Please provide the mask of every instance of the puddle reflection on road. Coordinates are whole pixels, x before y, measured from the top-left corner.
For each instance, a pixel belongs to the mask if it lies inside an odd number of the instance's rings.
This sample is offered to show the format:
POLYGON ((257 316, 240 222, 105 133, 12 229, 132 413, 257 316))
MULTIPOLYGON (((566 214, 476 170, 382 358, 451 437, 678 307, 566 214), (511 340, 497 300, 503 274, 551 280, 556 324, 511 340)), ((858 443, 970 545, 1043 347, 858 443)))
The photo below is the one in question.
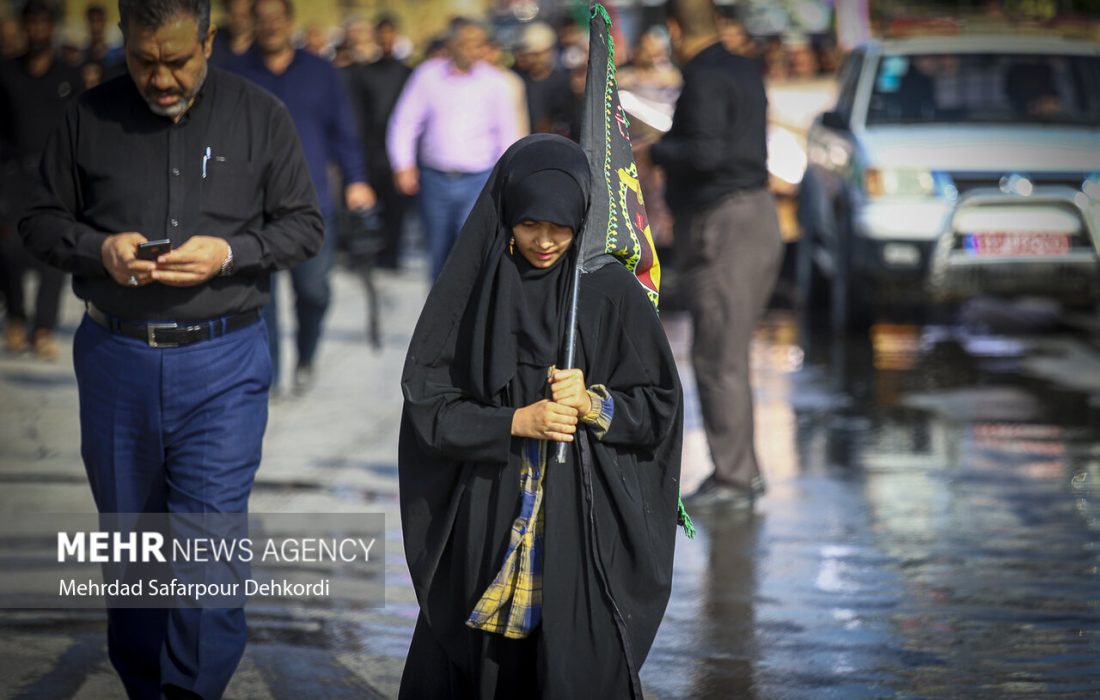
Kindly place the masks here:
MULTIPOLYGON (((1031 697, 1056 693, 1061 697, 1100 697, 1100 463, 1100 355, 1094 343, 1072 332, 1007 323, 1002 313, 994 325, 968 318, 966 325, 877 324, 865 335, 839 339, 806 334, 789 314, 771 312, 758 333, 753 352, 759 453, 771 488, 753 516, 698 512, 699 538, 679 542, 673 599, 643 677, 660 697, 1031 697)), ((674 344, 688 336, 670 331, 674 344)))

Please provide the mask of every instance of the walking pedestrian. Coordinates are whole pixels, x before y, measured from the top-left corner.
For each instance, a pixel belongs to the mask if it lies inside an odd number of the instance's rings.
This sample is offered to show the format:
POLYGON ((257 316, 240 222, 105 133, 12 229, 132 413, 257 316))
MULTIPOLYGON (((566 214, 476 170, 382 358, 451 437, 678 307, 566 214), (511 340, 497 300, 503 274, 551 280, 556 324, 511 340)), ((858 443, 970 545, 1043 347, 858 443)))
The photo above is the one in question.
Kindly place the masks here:
MULTIPOLYGON (((314 361, 322 335, 324 319, 331 301, 330 275, 336 250, 335 202, 329 187, 328 166, 333 161, 337 162, 345 184, 343 194, 345 206, 351 210, 364 210, 375 206, 375 194, 368 185, 361 144, 356 131, 350 102, 340 72, 326 60, 293 46, 294 7, 290 0, 257 0, 253 6, 256 37, 254 47, 242 57, 226 66, 275 95, 287 106, 297 130, 326 224, 325 241, 319 255, 292 268, 290 274, 295 297, 297 355, 293 383, 295 394, 305 393, 315 382, 314 361)), ((281 374, 281 340, 279 331, 277 286, 273 286, 269 304, 264 308, 277 389, 281 374)))
POLYGON ((518 50, 517 61, 523 67, 520 71, 526 90, 527 107, 532 132, 567 134, 572 113, 571 107, 573 102, 569 79, 569 71, 558 65, 557 50, 557 34, 551 26, 544 22, 533 22, 525 28, 518 50))
POLYGON ((752 389, 750 382, 750 343, 775 283, 783 251, 773 196, 769 193, 766 163, 766 96, 759 68, 753 60, 729 53, 720 43, 713 0, 671 0, 667 25, 685 79, 670 131, 650 148, 652 160, 667 171, 666 199, 675 218, 675 249, 683 288, 693 321, 692 359, 714 471, 688 501, 696 506, 714 503, 750 508, 765 485, 755 453, 752 389))
POLYGON ((225 11, 225 23, 219 27, 215 36, 213 52, 210 59, 211 65, 223 67, 232 62, 245 53, 252 47, 254 36, 252 9, 253 0, 223 0, 223 7, 225 11))
MULTIPOLYGON (((128 74, 102 83, 71 106, 45 146, 38 184, 20 230, 27 247, 40 259, 74 275, 74 290, 88 308, 74 339, 73 355, 80 400, 81 451, 97 509, 102 513, 245 513, 259 460, 266 423, 271 366, 260 308, 267 302, 270 272, 296 264, 320 250, 324 229, 303 153, 288 112, 272 95, 238 77, 207 66, 213 42, 209 0, 119 0, 128 74), (169 239, 173 250, 149 261, 136 258, 139 245, 150 239, 169 239)), ((243 608, 108 609, 108 652, 131 699, 220 698, 243 654, 248 633, 243 608)))
POLYGON ((124 59, 122 47, 109 43, 107 36, 107 18, 105 6, 98 3, 92 3, 85 9, 85 21, 88 37, 81 63, 83 65, 90 63, 96 64, 105 70, 118 68, 110 77, 121 74, 125 71, 119 67, 124 59))
POLYGON ((616 76, 619 89, 630 91, 639 97, 661 106, 674 104, 681 88, 682 78, 679 70, 672 64, 669 52, 669 44, 667 34, 663 27, 654 27, 649 29, 640 36, 636 44, 631 61, 619 69, 616 76))
POLYGON ((483 62, 487 39, 486 30, 479 24, 464 17, 451 21, 447 40, 448 57, 427 60, 413 72, 400 97, 390 121, 387 146, 398 192, 408 196, 419 194, 419 207, 430 260, 431 280, 437 279, 445 261, 495 162, 518 137, 519 126, 507 83, 499 71, 483 62))
POLYGON ((65 273, 40 263, 28 254, 17 234, 16 227, 25 209, 30 186, 49 135, 60 121, 67 105, 83 90, 83 80, 80 71, 61 60, 53 46, 55 19, 51 6, 43 0, 31 0, 24 7, 21 14, 28 49, 22 56, 0 63, 0 283, 0 290, 6 300, 5 347, 8 352, 21 353, 30 347, 40 359, 55 360, 61 355, 54 335, 58 321, 65 273), (28 315, 24 295, 24 281, 28 272, 33 272, 37 280, 33 317, 28 315))
POLYGON ((645 661, 670 594, 683 401, 674 361, 654 307, 637 279, 623 265, 609 264, 584 276, 578 314, 577 369, 556 370, 564 354, 571 283, 578 246, 573 243, 587 216, 592 176, 583 150, 557 135, 533 135, 518 142, 500 159, 427 300, 412 339, 402 379, 405 401, 399 448, 400 499, 406 555, 421 608, 401 682, 401 698, 637 697, 637 670, 645 661), (565 464, 551 461, 559 443, 569 443, 565 464))
POLYGON ((331 39, 330 29, 317 22, 308 23, 303 31, 302 50, 330 62, 335 56, 335 51, 331 39))
POLYGON ((389 120, 412 70, 396 56, 397 28, 393 18, 381 17, 375 25, 375 40, 381 53, 378 59, 366 65, 354 64, 345 69, 350 98, 356 111, 367 162, 370 166, 370 184, 378 196, 383 224, 383 249, 377 254, 376 263, 385 269, 398 269, 401 256, 401 241, 408 198, 397 190, 392 167, 386 148, 389 120))
POLYGON ((379 57, 380 53, 374 37, 374 27, 363 17, 356 14, 352 14, 345 17, 342 27, 342 39, 337 47, 333 62, 334 67, 342 69, 355 65, 366 65, 375 61, 379 57))

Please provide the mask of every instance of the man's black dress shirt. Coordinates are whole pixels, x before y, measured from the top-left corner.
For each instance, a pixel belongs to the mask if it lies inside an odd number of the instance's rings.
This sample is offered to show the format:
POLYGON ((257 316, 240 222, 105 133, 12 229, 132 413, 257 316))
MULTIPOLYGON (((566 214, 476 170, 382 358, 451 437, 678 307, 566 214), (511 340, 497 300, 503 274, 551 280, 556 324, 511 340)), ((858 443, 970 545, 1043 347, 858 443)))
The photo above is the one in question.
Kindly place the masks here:
POLYGON ((20 230, 27 248, 44 262, 72 273, 75 293, 121 319, 191 321, 256 309, 269 301, 269 272, 290 267, 319 251, 324 233, 315 193, 290 114, 274 97, 241 78, 211 67, 202 89, 179 123, 152 113, 127 73, 84 94, 67 112, 63 124, 51 135, 43 155, 39 182, 20 230), (231 244, 237 273, 190 287, 172 287, 155 282, 138 288, 123 287, 110 278, 101 262, 101 245, 109 234, 137 231, 150 240, 169 238, 176 249, 193 235, 220 236, 231 244))
POLYGON ((767 97, 757 61, 732 54, 716 43, 701 51, 683 67, 684 88, 678 100, 671 130, 651 148, 652 161, 665 168, 667 174, 666 201, 675 215, 697 213, 731 193, 762 188, 768 185, 766 141, 767 97))

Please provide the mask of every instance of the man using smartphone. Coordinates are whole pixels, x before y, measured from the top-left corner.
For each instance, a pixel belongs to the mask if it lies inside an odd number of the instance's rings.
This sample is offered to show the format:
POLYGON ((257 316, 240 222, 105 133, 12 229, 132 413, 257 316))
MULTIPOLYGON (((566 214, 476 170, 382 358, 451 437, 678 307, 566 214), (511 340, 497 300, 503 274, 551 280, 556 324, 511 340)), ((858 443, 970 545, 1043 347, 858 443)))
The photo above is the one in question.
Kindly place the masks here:
MULTIPOLYGON (((85 93, 70 109, 44 149, 38 186, 19 230, 29 250, 45 262, 72 273, 74 290, 87 304, 87 313, 74 338, 74 364, 79 387, 82 454, 96 504, 101 513, 246 513, 267 420, 267 395, 272 373, 261 309, 269 298, 270 273, 300 263, 320 250, 324 228, 306 163, 290 115, 274 97, 238 77, 207 67, 215 32, 210 26, 210 0, 119 0, 128 73, 85 93), (160 242, 153 260, 144 260, 139 252, 149 241, 160 242)), ((108 654, 131 698, 220 698, 243 653, 247 634, 242 608, 109 609, 108 654)))

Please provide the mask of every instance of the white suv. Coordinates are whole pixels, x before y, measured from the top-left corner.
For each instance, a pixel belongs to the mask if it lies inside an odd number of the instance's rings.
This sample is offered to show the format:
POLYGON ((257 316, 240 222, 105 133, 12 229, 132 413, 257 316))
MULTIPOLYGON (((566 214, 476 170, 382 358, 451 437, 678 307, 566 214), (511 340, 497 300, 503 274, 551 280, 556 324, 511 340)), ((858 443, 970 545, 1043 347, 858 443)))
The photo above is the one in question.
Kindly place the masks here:
POLYGON ((1046 295, 1077 303, 1094 303, 1100 295, 1100 49, 1091 43, 1051 38, 953 36, 876 42, 853 51, 842 69, 837 106, 817 119, 808 136, 808 167, 800 190, 798 283, 804 302, 813 304, 828 293, 834 326, 857 326, 868 321, 872 300, 919 295, 951 300, 982 293, 1046 295))

